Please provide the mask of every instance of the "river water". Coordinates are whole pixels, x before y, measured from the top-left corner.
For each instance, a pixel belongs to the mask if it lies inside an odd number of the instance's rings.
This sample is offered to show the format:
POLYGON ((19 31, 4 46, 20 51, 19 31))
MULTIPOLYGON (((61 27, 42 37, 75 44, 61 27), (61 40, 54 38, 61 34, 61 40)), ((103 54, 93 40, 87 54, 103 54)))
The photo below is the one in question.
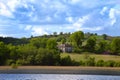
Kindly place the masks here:
POLYGON ((79 75, 65 74, 0 74, 0 80, 120 80, 120 76, 114 76, 100 75, 79 75))

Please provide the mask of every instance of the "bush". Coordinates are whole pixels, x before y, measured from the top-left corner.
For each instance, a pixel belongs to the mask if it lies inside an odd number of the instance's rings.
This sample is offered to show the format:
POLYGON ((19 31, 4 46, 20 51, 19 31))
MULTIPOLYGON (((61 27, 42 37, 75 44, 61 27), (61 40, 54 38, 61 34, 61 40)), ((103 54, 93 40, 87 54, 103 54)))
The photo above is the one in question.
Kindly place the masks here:
POLYGON ((83 60, 79 61, 79 65, 82 66, 84 66, 85 65, 83 61, 81 61, 83 60))
POLYGON ((61 58, 60 64, 63 66, 79 66, 79 62, 74 61, 76 60, 71 60, 70 56, 65 56, 67 57, 61 58))
POLYGON ((104 66, 109 67, 114 67, 115 61, 111 60, 107 61, 104 63, 104 66))
POLYGON ((17 64, 20 66, 24 64, 24 61, 22 60, 17 60, 16 63, 17 64))
POLYGON ((99 60, 96 62, 96 66, 102 67, 103 65, 104 67, 104 61, 103 60, 99 60))
POLYGON ((11 66, 13 69, 17 69, 18 68, 18 64, 12 63, 11 66))
POLYGON ((120 67, 120 62, 116 62, 114 65, 114 67, 120 67))
POLYGON ((72 64, 72 60, 71 60, 70 56, 65 56, 67 57, 61 58, 60 64, 63 66, 70 66, 72 64))
POLYGON ((13 63, 15 63, 15 61, 11 59, 10 59, 6 61, 6 65, 8 65, 8 66, 12 64, 13 63))
POLYGON ((91 57, 89 58, 85 61, 85 66, 95 66, 95 58, 93 57, 92 59, 91 57))

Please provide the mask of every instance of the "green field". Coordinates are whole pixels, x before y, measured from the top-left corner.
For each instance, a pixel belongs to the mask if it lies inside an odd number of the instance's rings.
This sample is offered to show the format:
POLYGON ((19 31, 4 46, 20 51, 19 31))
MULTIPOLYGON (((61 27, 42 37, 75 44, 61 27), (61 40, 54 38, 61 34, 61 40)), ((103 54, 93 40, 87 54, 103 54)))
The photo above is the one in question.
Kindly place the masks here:
POLYGON ((84 53, 80 54, 72 53, 61 53, 61 57, 64 57, 69 55, 71 58, 72 59, 76 61, 85 60, 86 55, 87 56, 91 57, 95 57, 95 59, 96 61, 101 60, 101 59, 105 61, 112 60, 117 61, 115 62, 120 62, 120 56, 110 55, 103 55, 90 53, 84 53))

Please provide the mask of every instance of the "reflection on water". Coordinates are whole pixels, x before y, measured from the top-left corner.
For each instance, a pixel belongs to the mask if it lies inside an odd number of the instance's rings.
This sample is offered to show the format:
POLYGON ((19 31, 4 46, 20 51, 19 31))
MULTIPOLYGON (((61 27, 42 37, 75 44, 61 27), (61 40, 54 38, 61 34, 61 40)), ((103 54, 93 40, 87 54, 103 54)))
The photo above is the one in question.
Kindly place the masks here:
POLYGON ((0 80, 120 80, 120 76, 110 76, 96 75, 77 75, 63 74, 0 74, 0 80))

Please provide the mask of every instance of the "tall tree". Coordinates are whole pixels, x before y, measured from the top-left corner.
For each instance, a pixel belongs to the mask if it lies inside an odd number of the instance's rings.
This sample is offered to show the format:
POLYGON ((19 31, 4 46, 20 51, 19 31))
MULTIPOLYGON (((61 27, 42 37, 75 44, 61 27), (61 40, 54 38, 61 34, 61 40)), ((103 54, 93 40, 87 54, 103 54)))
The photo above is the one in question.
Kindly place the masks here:
POLYGON ((100 52, 101 53, 106 51, 108 47, 108 43, 104 40, 103 40, 99 42, 98 45, 98 50, 97 48, 98 52, 100 52))
POLYGON ((82 41, 84 38, 84 33, 81 31, 76 31, 78 32, 74 32, 73 35, 72 33, 70 37, 72 41, 78 48, 81 47, 82 43, 82 41))
POLYGON ((57 43, 55 39, 51 38, 47 41, 47 48, 50 49, 57 49, 57 43))
POLYGON ((96 38, 95 37, 91 37, 87 40, 86 47, 88 51, 94 52, 96 43, 96 38))
POLYGON ((7 59, 8 57, 9 59, 9 56, 8 51, 9 51, 6 45, 2 42, 0 42, 0 65, 4 65, 7 59))
POLYGON ((111 50, 113 54, 117 54, 120 53, 120 38, 117 38, 113 39, 113 40, 111 44, 111 50))

